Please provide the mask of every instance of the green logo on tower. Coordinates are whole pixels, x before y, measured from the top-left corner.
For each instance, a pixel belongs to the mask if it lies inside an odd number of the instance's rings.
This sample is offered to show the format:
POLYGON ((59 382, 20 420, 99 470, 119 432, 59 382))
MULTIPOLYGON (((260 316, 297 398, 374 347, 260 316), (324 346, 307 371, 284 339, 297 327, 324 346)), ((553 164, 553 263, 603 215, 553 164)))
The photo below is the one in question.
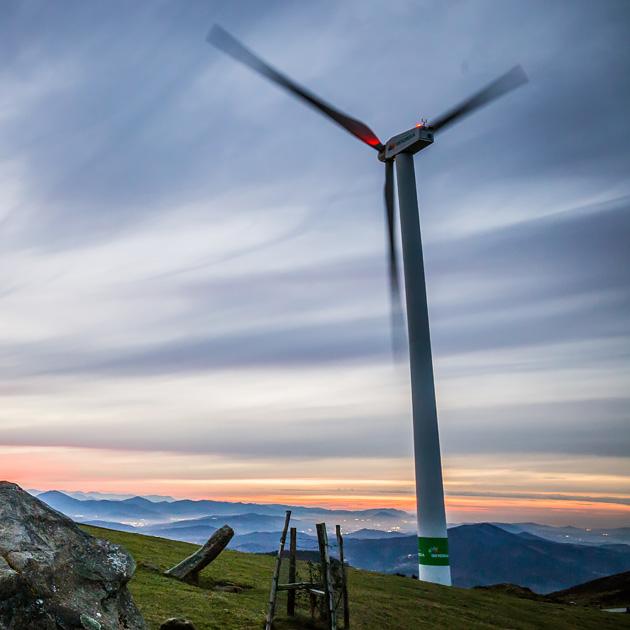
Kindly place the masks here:
POLYGON ((419 564, 439 566, 449 566, 448 538, 418 537, 418 548, 419 564))

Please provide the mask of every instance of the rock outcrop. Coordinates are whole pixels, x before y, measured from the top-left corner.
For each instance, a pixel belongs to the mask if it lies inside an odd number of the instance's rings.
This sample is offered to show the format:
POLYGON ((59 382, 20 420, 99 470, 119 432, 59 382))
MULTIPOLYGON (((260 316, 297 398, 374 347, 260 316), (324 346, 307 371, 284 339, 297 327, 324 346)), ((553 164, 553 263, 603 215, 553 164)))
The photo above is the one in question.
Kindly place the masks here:
POLYGON ((0 481, 0 630, 144 630, 145 624, 126 587, 135 569, 135 562, 123 549, 107 541, 95 538, 84 532, 69 518, 57 512, 12 483, 0 481))

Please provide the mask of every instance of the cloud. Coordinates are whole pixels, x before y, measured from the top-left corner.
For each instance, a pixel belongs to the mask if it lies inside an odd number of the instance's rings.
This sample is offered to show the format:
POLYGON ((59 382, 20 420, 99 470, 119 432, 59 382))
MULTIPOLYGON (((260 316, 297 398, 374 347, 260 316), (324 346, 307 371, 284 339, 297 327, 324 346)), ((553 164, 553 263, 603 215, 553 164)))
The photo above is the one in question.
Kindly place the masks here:
MULTIPOLYGON (((383 258, 378 254, 284 269, 256 270, 255 255, 237 275, 204 275, 191 277, 186 273, 153 284, 141 275, 128 286, 112 287, 126 301, 138 291, 145 292, 148 304, 162 301, 178 304, 177 319, 194 323, 175 337, 143 341, 140 329, 134 345, 109 347, 78 337, 24 344, 26 373, 66 372, 140 375, 266 365, 301 365, 351 360, 386 361, 390 354, 383 258), (231 327, 205 332, 211 320, 231 311, 231 327), (199 313, 212 312, 205 325, 197 326, 199 313)), ((616 339, 630 352, 628 320, 622 315, 630 306, 630 258, 627 247, 630 229, 627 197, 603 207, 595 206, 452 240, 433 242, 427 249, 430 306, 436 357, 485 350, 526 347, 600 339, 616 339)), ((194 241, 192 232, 180 240, 189 249, 194 241)), ((19 344, 5 344, 5 350, 19 355, 19 344)), ((265 244, 267 255, 273 259, 275 245, 265 244)), ((108 251, 104 249, 97 258, 100 265, 108 251)), ((20 365, 11 364, 11 370, 20 372, 20 365)), ((135 298, 135 308, 144 308, 135 298)), ((161 240, 170 236, 159 231, 161 240)), ((80 282, 90 279, 82 274, 80 282)))
POLYGON ((630 443, 626 429, 630 421, 630 398, 610 398, 606 399, 585 399, 510 405, 449 409, 442 414, 443 442, 452 453, 485 453, 495 455, 501 453, 557 453, 579 455, 594 455, 624 458, 629 451, 630 443))

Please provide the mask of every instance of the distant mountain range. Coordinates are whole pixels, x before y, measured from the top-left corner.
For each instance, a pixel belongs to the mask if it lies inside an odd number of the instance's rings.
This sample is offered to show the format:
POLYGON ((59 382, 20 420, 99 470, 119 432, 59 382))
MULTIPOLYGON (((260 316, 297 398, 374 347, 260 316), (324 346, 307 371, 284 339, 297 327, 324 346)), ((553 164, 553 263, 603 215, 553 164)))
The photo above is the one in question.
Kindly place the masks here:
MULTIPOLYGON (((449 544, 453 582, 456 586, 465 587, 510 583, 529 588, 538 593, 548 593, 611 574, 630 570, 630 545, 612 545, 592 546, 557 543, 537 537, 529 533, 515 534, 489 523, 455 526, 449 529, 449 544)), ((415 535, 380 539, 353 539, 350 535, 344 539, 345 556, 351 565, 372 571, 401 573, 407 575, 417 574, 417 539, 415 535)))
MULTIPOLYGON (((84 491, 69 491, 61 490, 62 493, 73 498, 81 500, 123 500, 133 498, 139 495, 131 494, 109 493, 94 491, 82 492, 84 491)), ((143 495, 143 498, 153 502, 165 501, 170 502, 176 501, 176 499, 167 495, 143 495)), ((45 493, 45 491, 34 489, 27 489, 27 492, 35 496, 38 496, 45 493)))
POLYGON ((453 579, 458 585, 468 587, 478 585, 509 582, 527 587, 539 593, 547 593, 615 573, 630 570, 630 545, 590 546, 567 543, 559 543, 543 539, 529 533, 515 534, 490 524, 457 526, 449 531, 449 543, 453 559, 453 579))
MULTIPOLYGON (((195 528, 199 533, 204 525, 213 526, 213 518, 219 521, 229 516, 237 533, 248 533, 256 531, 273 531, 281 527, 286 510, 292 510, 292 524, 307 533, 315 533, 315 523, 324 521, 330 524, 340 524, 346 532, 364 528, 383 530, 405 530, 409 532, 415 530, 415 518, 406 512, 397 509, 381 508, 355 511, 349 510, 333 510, 311 507, 200 500, 151 501, 143 497, 135 497, 122 500, 94 499, 79 500, 58 491, 47 491, 37 495, 39 499, 61 512, 80 522, 97 521, 123 524, 143 528, 143 532, 149 533, 148 527, 162 527, 162 534, 173 527, 172 522, 183 520, 208 519, 208 522, 191 522, 182 526, 195 528)), ((198 542, 196 538, 181 538, 176 538, 198 542)))
POLYGON ((589 545, 616 544, 630 544, 630 527, 615 528, 611 529, 603 528, 579 528, 571 526, 557 527, 535 523, 516 523, 512 524, 502 523, 492 523, 512 533, 529 533, 556 542, 589 545))
MULTIPOLYGON (((77 521, 97 526, 201 544, 220 526, 227 523, 236 531, 229 548, 247 552, 266 553, 277 550, 285 511, 292 509, 292 525, 298 528, 298 548, 304 552, 316 551, 315 522, 325 522, 331 528, 339 523, 344 531, 346 560, 353 566, 369 570, 410 575, 417 573, 417 543, 414 518, 406 512, 386 508, 358 511, 203 500, 152 501, 142 497, 119 499, 76 499, 56 490, 38 494, 40 499, 77 521)), ((483 523, 450 527, 449 534, 453 580, 456 585, 466 587, 513 583, 540 593, 549 593, 612 574, 630 570, 630 534, 630 528, 585 530, 572 527, 559 528, 535 523, 483 523)), ((331 537, 333 552, 337 542, 331 537)))

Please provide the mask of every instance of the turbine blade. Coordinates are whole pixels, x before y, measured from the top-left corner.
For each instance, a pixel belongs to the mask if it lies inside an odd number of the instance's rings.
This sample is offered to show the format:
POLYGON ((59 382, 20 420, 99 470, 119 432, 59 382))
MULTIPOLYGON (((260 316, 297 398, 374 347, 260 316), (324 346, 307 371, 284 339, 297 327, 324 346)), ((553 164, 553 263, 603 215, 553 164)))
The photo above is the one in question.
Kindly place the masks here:
POLYGON ((400 358, 404 345, 404 325, 398 273, 398 265, 395 233, 393 161, 389 160, 385 162, 385 175, 384 196, 387 225, 388 245, 388 258, 392 336, 392 341, 394 358, 400 358))
POLYGON ((448 111, 441 116, 432 121, 429 126, 434 132, 439 131, 450 125, 479 108, 484 106, 499 97, 524 84, 529 80, 522 67, 517 65, 484 88, 454 108, 448 111))
POLYGON ((244 46, 220 26, 214 24, 206 39, 216 47, 304 101, 335 122, 359 139, 373 148, 381 150, 383 146, 376 134, 365 124, 341 112, 273 68, 244 46))

